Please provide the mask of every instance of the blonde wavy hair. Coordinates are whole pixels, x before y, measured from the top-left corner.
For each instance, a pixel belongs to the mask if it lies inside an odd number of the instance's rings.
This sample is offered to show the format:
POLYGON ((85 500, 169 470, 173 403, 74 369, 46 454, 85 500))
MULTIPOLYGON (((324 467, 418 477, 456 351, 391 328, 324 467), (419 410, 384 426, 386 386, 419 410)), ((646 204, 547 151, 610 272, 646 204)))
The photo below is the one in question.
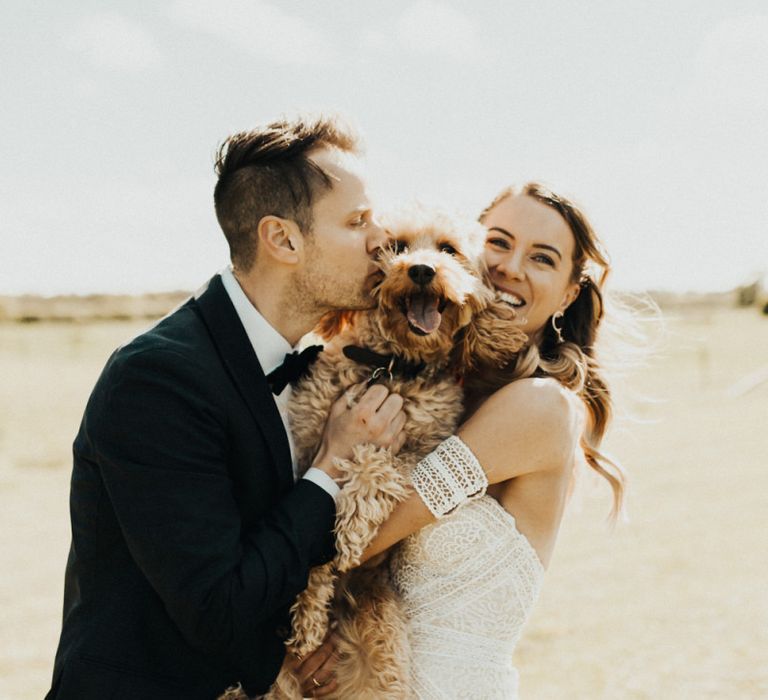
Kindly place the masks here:
POLYGON ((613 414, 611 393, 595 351, 598 331, 605 314, 604 299, 604 285, 610 271, 610 260, 598 237, 583 212, 571 201, 557 194, 541 183, 531 182, 521 186, 505 188, 482 212, 479 219, 482 224, 488 213, 501 202, 510 197, 523 195, 531 197, 558 212, 571 230, 575 240, 572 281, 581 284, 578 296, 565 311, 560 322, 563 342, 559 341, 551 324, 546 324, 538 343, 530 343, 520 352, 515 363, 494 376, 468 378, 474 388, 489 390, 516 379, 546 376, 554 378, 581 398, 587 410, 587 425, 580 442, 588 465, 608 481, 613 492, 612 519, 622 512, 626 480, 622 467, 602 453, 599 448, 613 414))

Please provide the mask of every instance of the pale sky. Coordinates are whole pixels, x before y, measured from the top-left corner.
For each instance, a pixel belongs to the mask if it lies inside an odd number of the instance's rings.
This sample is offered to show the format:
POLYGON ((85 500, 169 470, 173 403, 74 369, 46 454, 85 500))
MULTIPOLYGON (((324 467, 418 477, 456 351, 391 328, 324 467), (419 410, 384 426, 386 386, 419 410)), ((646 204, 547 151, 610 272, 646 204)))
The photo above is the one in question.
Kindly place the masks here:
POLYGON ((505 185, 538 178, 581 202, 608 246, 615 264, 614 286, 633 289, 721 290, 768 270, 768 7, 762 0, 572 1, 548 2, 417 0, 362 1, 207 0, 55 1, 3 0, 0 16, 0 75, 3 97, 0 112, 0 293, 133 292, 196 288, 227 262, 227 249, 212 212, 213 154, 225 135, 301 110, 340 112, 357 125, 366 139, 368 167, 381 206, 416 197, 475 214, 505 185))

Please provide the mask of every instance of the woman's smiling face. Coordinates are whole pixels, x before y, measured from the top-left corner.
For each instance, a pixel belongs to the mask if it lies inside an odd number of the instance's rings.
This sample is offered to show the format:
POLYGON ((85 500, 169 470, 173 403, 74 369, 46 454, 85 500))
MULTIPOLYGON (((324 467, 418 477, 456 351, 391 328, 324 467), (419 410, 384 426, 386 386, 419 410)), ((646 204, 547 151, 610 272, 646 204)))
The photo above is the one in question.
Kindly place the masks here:
POLYGON ((535 336, 544 326, 555 312, 562 311, 578 296, 579 288, 578 278, 574 283, 573 259, 575 243, 574 236, 563 217, 554 209, 528 195, 510 195, 487 212, 482 222, 488 230, 486 238, 485 258, 494 286, 503 293, 505 300, 516 308, 521 319, 523 330, 530 336, 535 336))

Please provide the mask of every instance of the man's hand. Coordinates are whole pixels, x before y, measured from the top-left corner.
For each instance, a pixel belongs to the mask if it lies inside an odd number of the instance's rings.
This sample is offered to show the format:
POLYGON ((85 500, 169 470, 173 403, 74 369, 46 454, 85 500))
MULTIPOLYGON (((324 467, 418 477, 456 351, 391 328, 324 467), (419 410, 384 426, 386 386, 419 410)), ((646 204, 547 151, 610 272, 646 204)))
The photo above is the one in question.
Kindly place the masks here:
POLYGON ((332 406, 318 453, 312 465, 325 471, 333 478, 341 476, 333 465, 333 458, 348 459, 352 457, 354 445, 371 443, 381 447, 389 447, 396 453, 402 446, 406 436, 401 432, 407 418, 402 410, 403 400, 400 395, 391 393, 382 385, 376 384, 369 388, 355 405, 351 405, 351 389, 342 395, 332 406))
POLYGON ((320 647, 300 661, 289 653, 286 657, 284 664, 288 669, 298 680, 304 697, 322 698, 336 691, 337 684, 334 673, 338 658, 336 654, 335 634, 331 631, 320 647))

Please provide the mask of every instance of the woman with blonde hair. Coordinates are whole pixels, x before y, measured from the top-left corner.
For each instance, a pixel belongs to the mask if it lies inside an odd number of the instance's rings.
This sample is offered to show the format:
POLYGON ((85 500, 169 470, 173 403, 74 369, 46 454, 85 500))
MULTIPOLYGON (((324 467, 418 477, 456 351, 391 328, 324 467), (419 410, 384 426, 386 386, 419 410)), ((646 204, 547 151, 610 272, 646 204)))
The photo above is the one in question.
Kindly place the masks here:
POLYGON ((584 462, 608 481, 613 493, 613 516, 621 510, 625 479, 621 468, 598 450, 612 414, 611 396, 595 348, 603 315, 603 285, 611 267, 598 238, 579 207, 540 184, 531 183, 502 191, 479 217, 487 229, 485 256, 490 278, 502 299, 515 308, 529 341, 514 365, 490 376, 466 376, 467 409, 463 426, 418 465, 413 474, 414 493, 395 510, 366 553, 366 560, 402 540, 392 560, 392 580, 401 596, 409 625, 411 688, 414 696, 423 699, 516 698, 518 675, 511 662, 512 653, 540 589, 544 570, 548 566, 577 465, 584 462))

